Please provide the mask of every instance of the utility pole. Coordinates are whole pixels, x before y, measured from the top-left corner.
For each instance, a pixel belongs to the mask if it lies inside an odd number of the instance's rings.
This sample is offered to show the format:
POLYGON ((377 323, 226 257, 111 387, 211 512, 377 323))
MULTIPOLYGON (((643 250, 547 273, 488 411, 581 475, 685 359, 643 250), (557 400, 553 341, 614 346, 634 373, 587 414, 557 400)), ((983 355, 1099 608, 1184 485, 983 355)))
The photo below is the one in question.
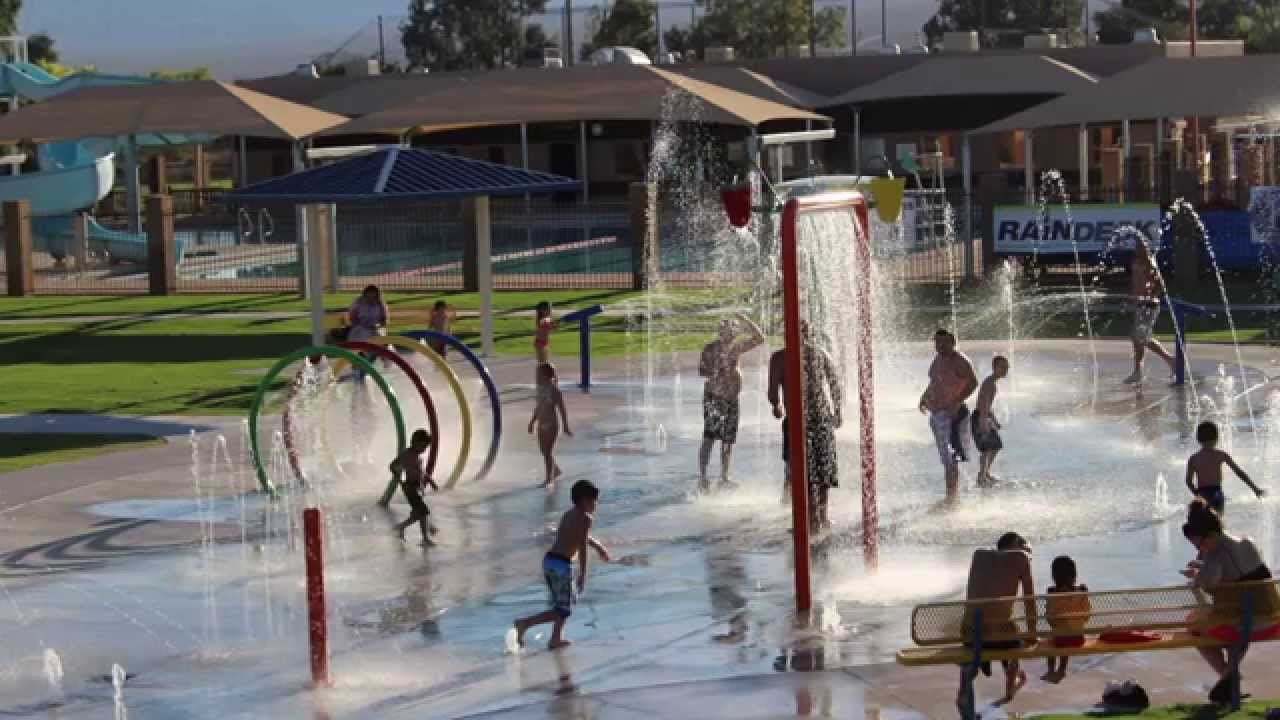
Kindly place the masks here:
POLYGON ((575 51, 573 37, 573 13, 572 0, 564 0, 564 30, 565 46, 564 51, 565 65, 572 66, 575 61, 575 51))
POLYGON ((809 5, 809 40, 810 58, 817 58, 817 38, 816 15, 816 4, 817 0, 810 0, 809 5))
POLYGON ((377 18, 379 49, 379 73, 386 67, 386 56, 384 36, 383 16, 379 14, 377 18))
POLYGON ((850 39, 851 55, 857 55, 858 38, 857 25, 857 13, 856 0, 850 0, 849 6, 850 26, 850 39))
POLYGON ((882 47, 890 47, 888 32, 887 31, 887 0, 881 0, 882 11, 881 24, 881 33, 882 47))
MULTIPOLYGON (((1203 154, 1200 147, 1200 129, 1199 116, 1191 117, 1191 130, 1193 135, 1194 165, 1196 175, 1197 187, 1203 182, 1202 164, 1203 154)), ((1198 26, 1197 19, 1197 0, 1189 0, 1188 4, 1189 10, 1189 21, 1190 55, 1193 60, 1197 55, 1198 26)))

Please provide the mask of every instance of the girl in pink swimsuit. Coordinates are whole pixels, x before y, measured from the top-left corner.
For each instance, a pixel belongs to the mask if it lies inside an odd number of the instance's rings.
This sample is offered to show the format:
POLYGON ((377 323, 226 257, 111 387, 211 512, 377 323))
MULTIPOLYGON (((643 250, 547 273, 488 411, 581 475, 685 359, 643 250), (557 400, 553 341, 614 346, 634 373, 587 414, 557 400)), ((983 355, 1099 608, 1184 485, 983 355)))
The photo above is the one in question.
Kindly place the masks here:
POLYGON ((551 315, 552 311, 551 304, 545 300, 536 305, 535 314, 535 336, 533 342, 537 364, 550 363, 549 346, 549 337, 556 324, 551 315))

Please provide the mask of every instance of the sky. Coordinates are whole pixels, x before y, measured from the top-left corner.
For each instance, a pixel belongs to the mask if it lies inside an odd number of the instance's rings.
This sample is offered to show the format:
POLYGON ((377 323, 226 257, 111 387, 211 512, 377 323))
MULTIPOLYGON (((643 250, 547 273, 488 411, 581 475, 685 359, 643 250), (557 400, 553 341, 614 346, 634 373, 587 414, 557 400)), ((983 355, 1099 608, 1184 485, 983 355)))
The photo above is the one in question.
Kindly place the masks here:
MULTIPOLYGON (((333 51, 354 35, 353 46, 368 54, 377 49, 376 18, 381 14, 390 17, 385 32, 390 58, 400 55, 396 24, 408 7, 408 0, 26 0, 18 23, 22 34, 45 32, 53 36, 64 63, 95 66, 104 72, 143 73, 158 69, 183 69, 207 65, 219 79, 230 80, 283 73, 325 52, 333 51)), ((890 35, 905 47, 936 8, 938 0, 887 0, 890 35)), ((856 0, 861 37, 879 35, 881 0, 856 0)), ((574 7, 592 4, 597 0, 579 0, 574 7)), ((837 0, 819 0, 824 5, 837 0)), ((667 14, 684 16, 674 10, 667 14)))

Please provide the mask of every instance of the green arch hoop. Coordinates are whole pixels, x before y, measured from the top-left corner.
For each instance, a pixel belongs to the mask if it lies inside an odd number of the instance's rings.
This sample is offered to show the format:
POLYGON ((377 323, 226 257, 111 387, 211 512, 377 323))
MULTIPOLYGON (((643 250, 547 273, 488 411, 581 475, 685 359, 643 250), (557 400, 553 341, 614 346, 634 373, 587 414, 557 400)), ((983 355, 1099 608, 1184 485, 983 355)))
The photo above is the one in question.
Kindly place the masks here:
MULTIPOLYGON (((291 364, 301 358, 319 355, 345 360, 372 377, 384 395, 392 411, 397 437, 396 457, 407 447, 403 416, 394 391, 372 364, 357 354, 344 349, 330 346, 312 346, 299 349, 281 358, 264 376, 255 393, 249 412, 249 432, 252 456, 262 491, 274 495, 276 491, 267 474, 259 448, 258 420, 265 394, 275 378, 291 364)), ((398 473, 393 475, 393 481, 398 480, 398 473)))

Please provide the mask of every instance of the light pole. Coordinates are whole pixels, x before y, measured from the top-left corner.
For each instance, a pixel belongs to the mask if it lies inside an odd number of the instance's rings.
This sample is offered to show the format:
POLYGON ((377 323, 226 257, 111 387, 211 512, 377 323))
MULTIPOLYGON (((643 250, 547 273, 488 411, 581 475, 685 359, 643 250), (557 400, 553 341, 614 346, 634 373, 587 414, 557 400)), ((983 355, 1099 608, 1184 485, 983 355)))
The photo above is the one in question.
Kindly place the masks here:
POLYGON ((888 48, 889 42, 887 31, 887 0, 881 0, 882 12, 881 24, 882 28, 881 29, 882 45, 888 48))

